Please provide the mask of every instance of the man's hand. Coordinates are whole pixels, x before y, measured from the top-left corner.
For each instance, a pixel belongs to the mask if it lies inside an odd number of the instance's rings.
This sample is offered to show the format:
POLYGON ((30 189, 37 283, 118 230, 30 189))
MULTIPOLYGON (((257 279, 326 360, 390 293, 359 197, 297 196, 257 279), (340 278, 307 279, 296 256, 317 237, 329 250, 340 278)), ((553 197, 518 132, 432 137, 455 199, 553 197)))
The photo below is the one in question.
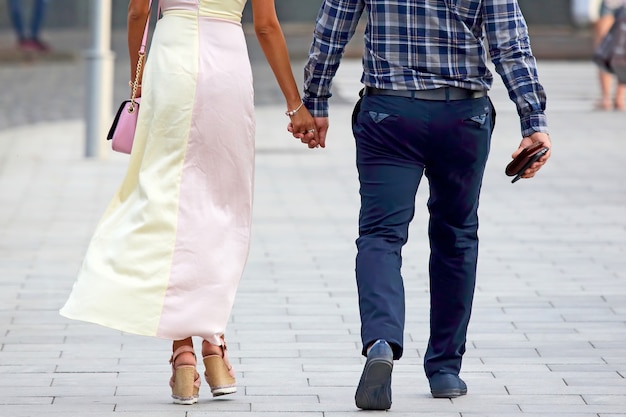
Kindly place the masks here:
POLYGON ((292 133, 295 138, 298 139, 312 149, 320 147, 325 148, 325 142, 326 136, 329 126, 329 121, 328 117, 314 117, 315 128, 315 132, 297 133, 293 134, 293 125, 291 122, 288 126, 288 131, 292 133))
POLYGON ((523 138, 517 150, 512 154, 512 158, 515 158, 524 148, 529 146, 534 143, 539 142, 543 143, 543 145, 549 148, 548 152, 526 170, 522 176, 522 178, 532 178, 547 161, 551 155, 551 143, 549 135, 545 133, 541 132, 536 132, 528 137, 523 138))
POLYGON ((309 147, 315 147, 319 146, 325 149, 325 142, 327 133, 329 126, 329 121, 328 117, 314 117, 318 138, 318 142, 313 146, 311 146, 311 142, 309 142, 309 147))

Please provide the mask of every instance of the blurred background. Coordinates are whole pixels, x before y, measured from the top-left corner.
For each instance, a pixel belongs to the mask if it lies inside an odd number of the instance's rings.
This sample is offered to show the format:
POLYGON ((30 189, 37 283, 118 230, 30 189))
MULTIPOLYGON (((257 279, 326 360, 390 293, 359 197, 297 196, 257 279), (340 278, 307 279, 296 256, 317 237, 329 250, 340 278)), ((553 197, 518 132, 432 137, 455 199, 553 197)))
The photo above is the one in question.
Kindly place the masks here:
MULTIPOLYGON (((108 3, 91 0, 48 0, 40 38, 51 48, 44 53, 25 52, 17 47, 17 41, 10 23, 7 0, 0 0, 0 85, 2 89, 0 96, 0 129, 40 122, 83 118, 90 105, 87 100, 94 96, 94 81, 88 57, 93 55, 96 4, 108 3)), ((590 61, 592 50, 592 24, 589 11, 592 0, 518 0, 528 22, 534 54, 541 60, 590 61)), ((314 21, 322 0, 275 0, 276 8, 288 43, 297 82, 302 80, 302 66, 308 52, 314 21)), ((111 0, 110 47, 114 70, 112 87, 104 87, 104 92, 112 89, 112 108, 128 95, 129 63, 126 42, 126 21, 128 0, 111 0)), ((255 97, 257 104, 282 104, 283 100, 257 42, 251 27, 251 13, 249 3, 244 14, 244 22, 255 79, 255 97)), ((360 58, 362 47, 362 26, 345 51, 348 58, 360 58)), ((21 0, 27 21, 34 4, 34 0, 21 0)))
MULTIPOLYGON (((588 0, 518 0, 530 28, 536 56, 557 59, 578 59, 587 58, 591 47, 589 21, 581 14, 580 9, 584 11, 588 0)), ((89 39, 76 34, 85 34, 90 24, 90 14, 91 1, 81 0, 49 0, 45 18, 44 30, 54 43, 55 50, 64 51, 79 46, 88 47, 89 39), (77 39, 69 39, 64 35, 77 36, 77 39)), ((320 0, 275 0, 276 8, 287 37, 309 33, 321 2, 320 0)), ((114 32, 125 29, 128 0, 112 0, 112 15, 111 24, 114 32)), ((4 41, 1 45, 5 48, 12 35, 7 9, 7 0, 1 0, 0 5, 0 35, 4 41)), ((244 17, 244 23, 251 23, 250 4, 247 5, 244 17)), ((297 48, 292 51, 297 57, 307 52, 297 48)), ((32 0, 22 0, 26 9, 31 8, 32 0)))
MULTIPOLYGON (((543 25, 556 25, 567 26, 575 23, 570 12, 576 0, 518 0, 529 23, 543 25)), ((50 0, 50 6, 47 21, 50 28, 84 27, 88 25, 90 1, 82 0, 50 0)), ((275 0, 277 10, 282 21, 287 22, 310 22, 315 16, 321 2, 317 0, 275 0)), ((128 0, 113 0, 113 26, 120 27, 125 26, 128 0)), ((6 14, 6 1, 1 1, 0 6, 0 28, 8 28, 8 18, 6 14)), ((31 2, 28 0, 21 0, 26 4, 31 2)))

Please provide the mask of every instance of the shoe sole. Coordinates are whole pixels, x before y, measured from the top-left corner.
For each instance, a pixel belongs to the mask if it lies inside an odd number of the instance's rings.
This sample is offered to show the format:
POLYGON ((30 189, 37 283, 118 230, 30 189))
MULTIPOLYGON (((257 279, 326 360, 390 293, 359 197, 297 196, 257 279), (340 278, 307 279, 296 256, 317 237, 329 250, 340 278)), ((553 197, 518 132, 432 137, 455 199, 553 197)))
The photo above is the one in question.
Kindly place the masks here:
POLYGON ((433 398, 454 398, 462 396, 467 394, 467 390, 455 389, 449 389, 451 390, 439 391, 431 391, 433 398))
POLYGON ((358 385, 355 397, 356 406, 361 409, 366 410, 388 410, 391 406, 391 397, 389 392, 390 388, 393 364, 386 360, 382 359, 374 359, 366 363, 364 370, 358 385))
POLYGON ((197 403, 198 402, 198 398, 197 397, 189 398, 181 398, 172 396, 173 402, 174 404, 185 405, 192 405, 197 403))
POLYGON ((212 393, 213 397, 221 396, 226 395, 232 394, 237 392, 237 388, 238 387, 235 386, 231 387, 227 387, 212 389, 212 393))

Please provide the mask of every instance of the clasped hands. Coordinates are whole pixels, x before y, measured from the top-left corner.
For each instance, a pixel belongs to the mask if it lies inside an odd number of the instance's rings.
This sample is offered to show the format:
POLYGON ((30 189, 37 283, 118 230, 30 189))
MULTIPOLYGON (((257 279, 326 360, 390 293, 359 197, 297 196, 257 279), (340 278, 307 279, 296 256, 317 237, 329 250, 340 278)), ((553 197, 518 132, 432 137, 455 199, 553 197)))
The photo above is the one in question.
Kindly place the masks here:
POLYGON ((329 124, 328 117, 312 117, 308 111, 301 111, 292 116, 291 115, 291 120, 286 129, 292 134, 294 138, 298 139, 309 148, 313 149, 321 147, 325 149, 325 139, 329 124))

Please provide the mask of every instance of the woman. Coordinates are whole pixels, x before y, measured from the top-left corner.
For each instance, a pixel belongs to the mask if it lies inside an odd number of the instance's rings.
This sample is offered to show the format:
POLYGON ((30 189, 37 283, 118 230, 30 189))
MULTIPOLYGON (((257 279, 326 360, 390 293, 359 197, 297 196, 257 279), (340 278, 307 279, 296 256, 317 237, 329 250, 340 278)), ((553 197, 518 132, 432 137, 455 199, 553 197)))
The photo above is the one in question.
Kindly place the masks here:
MULTIPOLYGON (((600 110, 616 110, 623 111, 625 107, 626 85, 617 83, 614 99, 612 100, 611 96, 614 77, 613 75, 604 71, 600 70, 599 77, 601 92, 601 98, 596 107, 600 110)), ((600 44, 611 28, 615 20, 615 13, 622 7, 626 7, 626 0, 603 0, 601 4, 599 18, 594 25, 594 47, 597 48, 600 44)))
MULTIPOLYGON (((192 337, 201 336, 205 377, 214 396, 236 392, 234 373, 227 357, 224 333, 248 253, 252 205, 255 131, 251 69, 241 23, 241 14, 246 0, 162 0, 162 17, 157 23, 142 79, 138 82, 143 88, 141 108, 127 175, 97 227, 72 292, 61 314, 69 318, 92 322, 127 332, 173 340, 171 388, 175 404, 197 403, 200 383, 192 337)), ((273 0, 252 0, 255 31, 285 98, 293 136, 302 139, 316 137, 313 118, 303 106, 293 75, 284 38, 276 16, 273 0)), ((149 14, 149 0, 129 0, 128 41, 133 81, 144 26, 149 14)))

